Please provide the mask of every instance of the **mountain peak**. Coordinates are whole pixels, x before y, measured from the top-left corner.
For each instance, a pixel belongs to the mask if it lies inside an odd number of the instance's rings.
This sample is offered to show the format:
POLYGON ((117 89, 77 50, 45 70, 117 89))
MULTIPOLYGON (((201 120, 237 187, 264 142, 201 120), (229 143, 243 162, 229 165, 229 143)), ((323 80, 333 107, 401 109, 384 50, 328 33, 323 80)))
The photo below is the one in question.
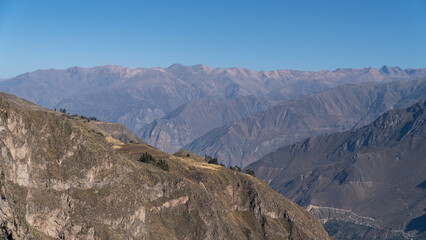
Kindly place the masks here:
POLYGON ((197 65, 193 65, 192 68, 192 69, 200 71, 210 71, 213 69, 205 65, 201 64, 195 64, 197 65))
POLYGON ((167 69, 174 70, 178 70, 189 67, 187 66, 182 64, 176 63, 173 64, 166 68, 167 69))
POLYGON ((178 72, 181 71, 187 71, 204 72, 210 71, 213 69, 205 65, 199 64, 194 65, 190 66, 191 65, 185 65, 177 63, 175 63, 166 68, 166 70, 170 70, 178 72))
POLYGON ((400 67, 396 66, 397 67, 390 67, 386 65, 384 65, 384 66, 380 68, 379 72, 387 74, 397 73, 403 71, 400 67))

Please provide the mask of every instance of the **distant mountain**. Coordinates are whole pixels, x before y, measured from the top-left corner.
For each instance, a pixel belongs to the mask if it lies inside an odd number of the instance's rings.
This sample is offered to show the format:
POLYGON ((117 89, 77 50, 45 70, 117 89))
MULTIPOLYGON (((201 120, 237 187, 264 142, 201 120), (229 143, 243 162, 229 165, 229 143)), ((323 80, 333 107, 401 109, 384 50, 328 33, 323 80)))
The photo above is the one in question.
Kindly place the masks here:
POLYGON ((275 150, 284 145, 289 144, 310 136, 348 130, 362 126, 372 122, 378 116, 391 109, 411 105, 426 96, 426 79, 411 81, 395 81, 390 83, 380 84, 373 83, 341 86, 322 92, 281 103, 267 110, 257 114, 215 129, 196 139, 183 148, 195 153, 216 156, 226 164, 235 165, 244 167, 270 152, 275 150))
POLYGON ((243 239, 331 240, 318 220, 311 214, 272 189, 260 179, 213 164, 209 164, 194 154, 186 152, 174 155, 169 155, 143 143, 124 143, 108 133, 123 128, 116 124, 101 123, 49 110, 8 94, 0 93, 0 239, 44 240, 61 239, 188 239, 226 240, 243 239), (140 161, 142 154, 150 154, 149 161, 140 161))
POLYGON ((273 188, 302 206, 306 207, 324 223, 330 234, 339 239, 399 239, 426 239, 426 102, 426 98, 408 108, 389 111, 367 126, 351 131, 323 136, 317 136, 280 148, 248 166, 255 171, 257 176, 269 183, 273 188))
POLYGON ((260 97, 265 97, 273 101, 281 101, 307 94, 309 94, 343 84, 365 82, 386 82, 407 79, 415 79, 426 76, 426 69, 409 69, 403 70, 397 67, 384 67, 378 70, 373 68, 355 69, 338 69, 334 71, 324 71, 314 72, 289 70, 279 71, 254 71, 242 68, 214 69, 203 65, 187 66, 175 64, 167 68, 143 68, 133 69, 117 66, 102 66, 91 68, 72 67, 65 70, 41 70, 23 74, 11 79, 0 82, 0 91, 11 93, 34 102, 48 108, 66 108, 68 112, 81 114, 87 116, 95 116, 99 119, 123 124, 135 133, 146 124, 163 117, 175 109, 193 100, 209 97, 222 100, 231 99, 252 95, 260 97))
POLYGON ((139 130, 137 134, 147 143, 165 151, 171 153, 175 152, 198 137, 206 133, 210 130, 265 110, 272 106, 271 102, 255 96, 249 96, 227 100, 218 100, 211 98, 204 98, 191 101, 174 110, 161 119, 154 120, 152 123, 146 125, 139 130))
POLYGON ((278 101, 284 101, 301 96, 308 95, 314 93, 320 92, 333 87, 348 84, 354 84, 364 82, 374 82, 381 83, 398 80, 418 79, 426 77, 424 75, 424 69, 409 69, 403 70, 398 67, 384 66, 378 70, 374 68, 355 69, 351 68, 339 68, 332 72, 330 71, 321 71, 317 72, 315 77, 312 76, 312 72, 307 72, 291 71, 294 75, 298 76, 299 80, 294 82, 289 82, 289 84, 282 88, 271 91, 268 95, 269 98, 278 101))

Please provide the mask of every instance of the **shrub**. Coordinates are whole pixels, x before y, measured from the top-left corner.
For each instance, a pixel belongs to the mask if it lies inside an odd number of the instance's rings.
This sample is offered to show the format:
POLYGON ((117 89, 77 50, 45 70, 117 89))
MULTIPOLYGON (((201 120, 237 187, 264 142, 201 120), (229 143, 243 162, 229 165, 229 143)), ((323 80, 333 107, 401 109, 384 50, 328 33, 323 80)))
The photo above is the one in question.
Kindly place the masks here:
POLYGON ((154 157, 146 152, 147 153, 142 154, 142 155, 139 160, 140 162, 149 163, 155 163, 155 161, 154 157))
POLYGON ((161 160, 157 161, 155 165, 160 168, 166 171, 169 171, 169 167, 167 162, 163 159, 159 159, 161 160))
POLYGON ((246 169, 246 173, 254 177, 255 177, 255 172, 254 171, 250 169, 246 169))
POLYGON ((205 155, 205 161, 210 164, 214 164, 219 165, 217 158, 212 158, 211 156, 205 155))
POLYGON ((214 164, 218 165, 218 161, 217 158, 213 158, 207 162, 210 164, 214 164))
POLYGON ((229 168, 232 170, 236 171, 241 172, 241 168, 235 165, 234 167, 230 166, 229 168))
MULTIPOLYGON (((87 117, 83 115, 76 115, 78 114, 72 116, 74 116, 80 117, 80 118, 89 121, 87 122, 93 121, 97 121, 99 120, 95 117, 87 117)), ((66 110, 64 109, 60 109, 61 113, 63 111, 61 110, 66 110)))
POLYGON ((142 154, 142 155, 139 160, 140 162, 153 164, 153 165, 162 169, 162 170, 169 171, 169 166, 165 159, 161 159, 157 161, 156 160, 153 156, 146 152, 147 153, 142 154))

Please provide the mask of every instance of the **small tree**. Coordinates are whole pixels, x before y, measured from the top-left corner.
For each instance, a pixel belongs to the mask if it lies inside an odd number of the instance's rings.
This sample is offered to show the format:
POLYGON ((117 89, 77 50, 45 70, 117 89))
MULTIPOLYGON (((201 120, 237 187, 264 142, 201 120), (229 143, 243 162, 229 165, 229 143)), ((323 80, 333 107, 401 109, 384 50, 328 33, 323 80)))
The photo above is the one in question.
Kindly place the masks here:
POLYGON ((162 169, 166 171, 169 171, 169 167, 167 162, 165 160, 161 159, 157 161, 155 165, 162 169))
POLYGON ((140 162, 149 163, 154 163, 155 165, 155 160, 153 156, 146 152, 147 153, 142 154, 142 155, 139 160, 140 162))
POLYGON ((139 160, 140 162, 153 164, 153 165, 162 169, 162 170, 169 171, 169 166, 167 162, 163 159, 161 159, 157 161, 156 160, 153 156, 146 152, 147 153, 142 154, 139 160))
POLYGON ((212 158, 211 156, 205 155, 205 161, 210 164, 214 164, 219 165, 217 158, 212 158))
POLYGON ((214 164, 218 165, 219 164, 217 158, 213 158, 209 161, 207 162, 210 164, 214 164))
POLYGON ((230 166, 229 167, 230 169, 236 171, 241 172, 241 168, 235 165, 234 167, 230 166))
POLYGON ((255 177, 255 172, 254 171, 250 169, 246 169, 246 173, 254 177, 255 177))

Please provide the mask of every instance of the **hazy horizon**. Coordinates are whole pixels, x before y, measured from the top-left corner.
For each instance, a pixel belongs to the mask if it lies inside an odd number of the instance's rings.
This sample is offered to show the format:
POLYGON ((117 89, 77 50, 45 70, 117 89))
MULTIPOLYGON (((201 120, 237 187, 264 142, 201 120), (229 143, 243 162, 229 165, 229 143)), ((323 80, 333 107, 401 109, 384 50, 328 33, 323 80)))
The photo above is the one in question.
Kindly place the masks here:
POLYGON ((9 78, 39 69, 64 69, 72 66, 89 67, 104 65, 119 65, 132 68, 145 67, 167 67, 174 63, 189 65, 201 64, 216 68, 242 67, 258 71, 263 70, 291 69, 305 71, 333 70, 339 68, 354 68, 390 66, 398 66, 402 68, 426 68, 426 3, 422 1, 405 1, 397 0, 382 2, 360 1, 302 1, 294 2, 272 1, 261 2, 231 1, 217 1, 213 2, 187 1, 138 2, 134 1, 109 2, 99 1, 17 1, 0 1, 0 78, 9 78))
POLYGON ((262 69, 259 70, 242 67, 237 67, 233 66, 229 67, 214 67, 203 64, 199 64, 187 65, 179 63, 174 63, 164 67, 156 66, 148 67, 142 66, 133 68, 131 67, 120 65, 114 65, 110 64, 104 65, 98 65, 85 67, 79 66, 71 66, 63 68, 47 68, 35 69, 31 71, 26 71, 10 77, 4 77, 0 76, 0 81, 5 80, 11 79, 18 76, 22 74, 29 73, 41 70, 41 71, 54 69, 55 70, 66 70, 72 68, 78 68, 89 69, 98 67, 115 66, 119 67, 128 68, 132 70, 140 69, 161 68, 166 69, 174 65, 181 65, 187 67, 191 67, 199 65, 205 66, 214 69, 229 69, 236 68, 247 69, 252 70, 258 72, 265 71, 269 72, 270 71, 289 71, 287 70, 296 71, 306 71, 310 72, 331 71, 335 71, 339 69, 360 69, 373 68, 379 70, 384 67, 388 67, 395 68, 399 67, 403 70, 412 69, 422 69, 426 67, 415 68, 409 67, 405 68, 398 66, 393 66, 383 65, 378 67, 366 66, 358 68, 346 67, 340 67, 333 69, 308 70, 294 69, 272 69, 268 70, 262 69))

